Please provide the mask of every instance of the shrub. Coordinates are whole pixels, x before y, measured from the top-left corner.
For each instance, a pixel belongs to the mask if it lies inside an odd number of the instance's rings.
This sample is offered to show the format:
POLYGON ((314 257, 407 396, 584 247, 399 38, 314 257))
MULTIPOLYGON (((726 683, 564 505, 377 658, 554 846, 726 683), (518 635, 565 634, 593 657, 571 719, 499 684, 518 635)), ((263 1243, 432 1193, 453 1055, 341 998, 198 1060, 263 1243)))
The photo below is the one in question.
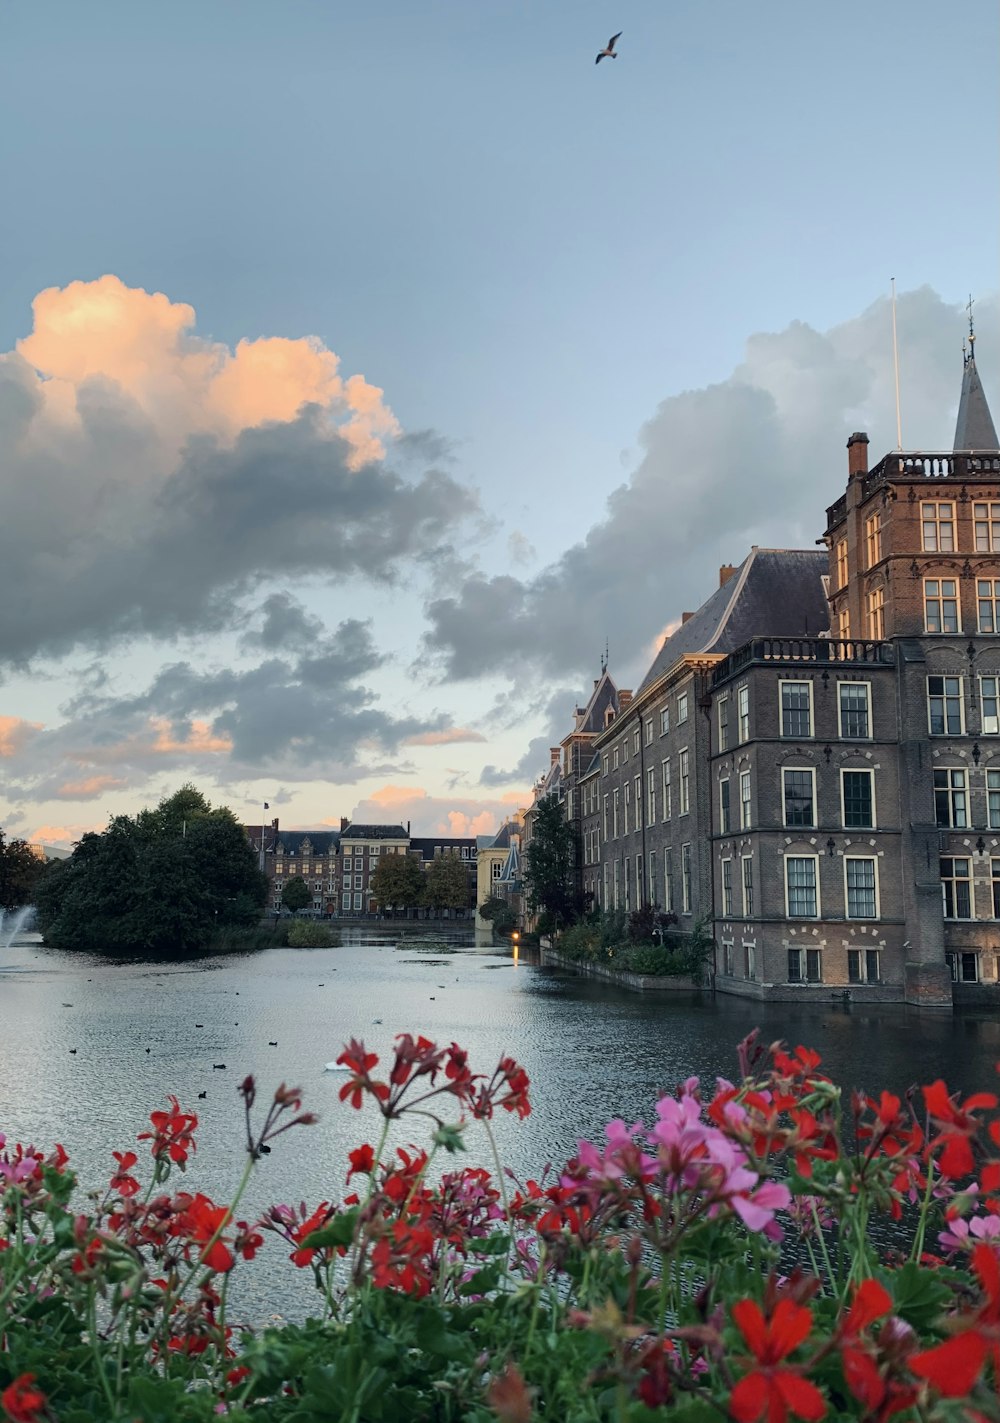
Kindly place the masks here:
POLYGON ((291 947, 310 947, 323 948, 339 945, 340 941, 339 934, 328 924, 312 920, 293 919, 287 923, 286 944, 291 947))

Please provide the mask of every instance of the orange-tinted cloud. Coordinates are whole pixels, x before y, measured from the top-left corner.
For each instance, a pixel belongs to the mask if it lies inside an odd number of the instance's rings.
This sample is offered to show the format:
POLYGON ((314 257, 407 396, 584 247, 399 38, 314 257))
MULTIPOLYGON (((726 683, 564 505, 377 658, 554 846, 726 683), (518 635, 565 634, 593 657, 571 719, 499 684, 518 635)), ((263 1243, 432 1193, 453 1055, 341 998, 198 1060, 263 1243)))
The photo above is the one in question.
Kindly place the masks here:
POLYGON ((104 824, 95 822, 69 825, 38 825, 27 838, 30 842, 56 846, 69 846, 81 839, 84 834, 103 830, 104 824))
POLYGON ((173 452, 192 434, 202 432, 231 440, 242 430, 270 422, 289 422, 305 404, 318 404, 353 450, 354 467, 384 455, 384 440, 398 434, 399 426, 381 391, 359 375, 341 377, 339 357, 315 337, 242 339, 235 349, 194 336, 195 309, 164 295, 126 286, 118 277, 108 274, 94 281, 80 281, 42 291, 33 301, 34 331, 18 343, 18 352, 45 377, 41 390, 49 414, 60 421, 75 421, 82 386, 97 378, 113 383, 140 408, 173 452))
POLYGON ((151 748, 154 753, 167 754, 200 753, 224 753, 232 750, 232 741, 230 737, 214 735, 208 722, 195 719, 190 724, 186 738, 179 739, 173 735, 170 722, 165 719, 153 718, 151 723, 156 731, 156 738, 151 748))
MULTIPOLYGON (((515 792, 496 797, 475 798, 458 796, 438 797, 430 795, 425 788, 390 784, 377 789, 353 808, 350 818, 358 823, 411 823, 411 834, 465 837, 493 833, 510 816, 512 808, 525 803, 524 795, 515 792)), ((323 823, 340 828, 338 818, 323 823)))
POLYGON ((55 798, 63 800, 87 800, 97 798, 106 791, 125 787, 128 783, 126 779, 107 775, 96 775, 77 782, 65 782, 54 792, 55 798))
POLYGON ((34 734, 42 729, 42 724, 31 722, 12 716, 0 716, 0 757, 12 757, 21 750, 34 734))
POLYGON ((426 746, 430 747, 464 743, 485 743, 487 738, 482 734, 469 728, 458 727, 436 731, 428 731, 413 735, 405 739, 402 744, 408 746, 426 746))

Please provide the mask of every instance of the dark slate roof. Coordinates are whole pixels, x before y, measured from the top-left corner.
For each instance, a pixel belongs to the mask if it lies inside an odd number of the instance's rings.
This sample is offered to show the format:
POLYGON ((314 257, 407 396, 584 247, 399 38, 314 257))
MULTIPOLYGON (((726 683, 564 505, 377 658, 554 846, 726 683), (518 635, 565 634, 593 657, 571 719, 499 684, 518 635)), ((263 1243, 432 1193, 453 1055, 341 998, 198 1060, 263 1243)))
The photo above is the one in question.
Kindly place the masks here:
POLYGON ((499 879, 500 883, 515 884, 520 877, 520 858, 516 843, 511 845, 499 879))
POLYGON ((494 849, 509 849, 511 844, 511 834, 512 828, 510 822, 506 822, 491 842, 489 848, 494 849))
POLYGON ((435 855, 435 849, 439 847, 446 851, 458 851, 467 850, 467 855, 463 858, 475 859, 476 849, 476 837, 451 837, 435 836, 433 837, 411 837, 410 842, 410 850, 419 853, 424 860, 432 860, 435 855))
POLYGON ((600 770, 601 760, 600 752, 595 750, 592 757, 589 762, 581 768, 580 779, 582 780, 587 778, 591 775, 600 770))
POLYGON ((311 847, 311 853, 322 856, 336 852, 341 837, 339 831, 314 832, 306 831, 278 831, 277 846, 287 855, 300 855, 303 842, 309 840, 311 847))
POLYGON ((409 839, 408 831, 401 825, 369 825, 352 823, 340 832, 340 839, 362 839, 369 840, 380 839, 405 840, 409 839))
POLYGON ((577 709, 577 723, 573 732, 598 735, 605 729, 606 719, 605 713, 609 707, 617 713, 618 707, 618 689, 606 669, 595 683, 592 694, 585 708, 577 709))
POLYGON ((826 550, 765 550, 754 548, 732 577, 709 598, 682 626, 666 639, 638 691, 639 695, 668 671, 682 656, 708 652, 729 653, 756 636, 815 636, 829 629, 829 607, 822 579, 830 565, 826 550))
POLYGON ((966 358, 953 449, 957 451, 1000 451, 1000 443, 973 356, 966 358))

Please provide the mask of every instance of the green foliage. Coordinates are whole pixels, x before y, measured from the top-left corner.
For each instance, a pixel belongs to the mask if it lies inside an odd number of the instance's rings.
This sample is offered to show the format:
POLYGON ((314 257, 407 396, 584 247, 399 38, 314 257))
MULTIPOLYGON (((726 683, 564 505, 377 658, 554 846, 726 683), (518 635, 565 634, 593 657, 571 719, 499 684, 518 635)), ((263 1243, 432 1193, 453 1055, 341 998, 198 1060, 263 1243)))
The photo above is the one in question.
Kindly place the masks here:
POLYGON ((444 854, 429 861, 425 871, 425 901, 429 908, 438 910, 447 909, 456 910, 470 908, 474 903, 474 888, 470 880, 468 863, 455 854, 444 854))
POLYGON ((493 896, 480 905, 478 910, 480 917, 489 922, 498 933, 508 933, 517 926, 517 916, 508 901, 497 896, 493 896))
POLYGON ((539 932, 550 932, 572 922, 578 914, 579 905, 575 882, 576 834, 568 822, 557 796, 550 795, 540 799, 535 808, 532 835, 524 855, 524 879, 529 908, 539 915, 539 932))
POLYGON ((228 808, 213 808, 195 787, 185 786, 175 795, 133 817, 116 816, 103 834, 85 834, 69 859, 49 866, 37 885, 36 896, 40 927, 48 943, 57 947, 95 952, 178 954, 205 949, 220 930, 242 928, 253 933, 269 890, 240 824, 228 808))
POLYGON ((0 909, 11 910, 29 904, 33 901, 35 889, 46 869, 45 863, 34 854, 26 841, 22 839, 5 840, 4 832, 0 828, 0 909))
POLYGON ((406 854, 383 854, 370 879, 371 892, 381 908, 389 910, 407 909, 415 907, 422 902, 424 887, 424 877, 418 858, 406 854))
POLYGON ((627 934, 638 916, 626 917, 622 909, 604 914, 599 913, 563 932, 559 937, 557 947, 564 956, 574 962, 602 964, 620 971, 655 976, 700 979, 715 944, 703 920, 696 922, 689 934, 670 932, 667 926, 675 917, 654 911, 654 917, 643 916, 639 922, 653 922, 653 931, 662 941, 635 942, 627 934))
POLYGON ((282 885, 282 906, 293 914, 312 905, 313 899, 312 893, 301 874, 292 877, 282 885))
POLYGON ((287 924, 286 942, 289 947, 325 948, 338 945, 340 941, 338 934, 329 924, 309 919, 294 919, 287 924))

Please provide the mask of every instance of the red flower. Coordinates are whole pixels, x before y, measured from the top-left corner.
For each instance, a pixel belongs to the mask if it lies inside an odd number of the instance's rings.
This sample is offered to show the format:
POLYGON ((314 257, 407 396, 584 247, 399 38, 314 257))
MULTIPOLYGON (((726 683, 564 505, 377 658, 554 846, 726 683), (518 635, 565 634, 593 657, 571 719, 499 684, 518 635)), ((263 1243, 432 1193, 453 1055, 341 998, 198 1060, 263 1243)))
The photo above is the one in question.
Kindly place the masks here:
POLYGON ((960 1397, 967 1393, 979 1377, 987 1358, 992 1358, 994 1373, 1000 1376, 1000 1261, 990 1245, 978 1244, 972 1254, 973 1269, 979 1278, 985 1298, 971 1318, 971 1327, 933 1348, 914 1355, 910 1360, 910 1367, 918 1376, 927 1379, 944 1397, 960 1397))
POLYGON ((200 1253, 200 1262, 210 1270, 224 1272, 230 1270, 235 1262, 235 1257, 220 1233, 227 1220, 229 1212, 227 1207, 218 1207, 206 1196, 200 1193, 192 1197, 180 1197, 182 1208, 170 1225, 169 1234, 186 1237, 189 1241, 207 1247, 200 1253))
POLYGON ((954 1178, 970 1174, 975 1166, 971 1140, 979 1130, 979 1123, 972 1113, 979 1109, 997 1107, 997 1096, 989 1093, 974 1094, 963 1103, 949 1096, 945 1082, 940 1079, 922 1089, 926 1108, 932 1119, 942 1128, 939 1135, 930 1143, 932 1149, 943 1143, 943 1149, 938 1165, 943 1176, 954 1178))
POLYGON ((363 1042, 352 1039, 337 1060, 338 1064, 348 1067, 353 1075, 340 1090, 339 1097, 342 1102, 349 1099, 353 1108, 360 1109, 365 1091, 372 1092, 379 1101, 387 1101, 390 1095, 390 1089, 387 1083, 373 1080, 370 1076, 370 1069, 376 1065, 379 1060, 376 1054, 366 1052, 363 1042))
POLYGON ((247 1221, 238 1221, 237 1226, 237 1232, 234 1244, 235 1252, 248 1261, 254 1259, 257 1251, 262 1247, 264 1242, 263 1237, 257 1230, 251 1228, 247 1221))
POLYGON ((198 1116, 181 1111, 177 1096, 168 1095, 171 1111, 155 1111, 149 1115, 154 1131, 139 1134, 137 1140, 152 1140, 152 1155, 158 1161, 166 1157, 183 1168, 188 1158, 188 1154, 197 1148, 192 1133, 198 1124, 198 1116))
POLYGON ((892 1300, 886 1289, 877 1281, 870 1279, 863 1282, 857 1289, 850 1309, 842 1325, 842 1335, 848 1338, 855 1337, 872 1323, 889 1312, 892 1306, 892 1300))
POLYGON ((310 1264, 317 1252, 315 1248, 303 1248, 302 1242, 311 1234, 327 1222, 331 1214, 328 1202, 323 1202, 314 1213, 292 1232, 292 1238, 299 1247, 291 1254, 290 1258, 297 1267, 304 1267, 310 1264))
POLYGON ((820 1065, 822 1060, 819 1054, 813 1050, 799 1045, 793 1055, 789 1055, 780 1044, 771 1049, 775 1070, 783 1076, 805 1078, 812 1075, 820 1065))
POLYGON ((429 1293, 431 1283, 429 1269, 430 1257, 434 1244, 434 1235, 428 1227, 412 1224, 404 1220, 396 1220, 389 1231, 378 1240, 372 1252, 372 1279, 375 1286, 381 1289, 392 1288, 422 1298, 429 1293))
POLYGON ((371 1175, 374 1170, 375 1164, 374 1151, 370 1145, 365 1144, 349 1153, 350 1168, 346 1179, 348 1183, 355 1173, 371 1175))
POLYGON ((118 1164, 118 1169, 110 1181, 110 1188, 123 1197, 130 1197, 136 1195, 140 1189, 139 1181, 129 1174, 130 1170, 136 1163, 138 1159, 137 1155, 130 1151, 122 1153, 117 1151, 112 1153, 118 1164))
POLYGON ((812 1312, 787 1297, 778 1302, 768 1321, 755 1301, 749 1300, 740 1301, 733 1307, 732 1315, 758 1365, 737 1382, 730 1397, 730 1411, 738 1423, 754 1423, 766 1415, 767 1423, 786 1423, 789 1413, 807 1420, 819 1420, 826 1413, 826 1403, 820 1391, 794 1367, 781 1366, 783 1360, 805 1340, 812 1326, 812 1312))
POLYGON ((25 1373, 16 1378, 0 1395, 0 1406, 11 1423, 36 1423, 44 1414, 47 1408, 47 1399, 42 1391, 34 1387, 36 1376, 32 1373, 25 1373))

